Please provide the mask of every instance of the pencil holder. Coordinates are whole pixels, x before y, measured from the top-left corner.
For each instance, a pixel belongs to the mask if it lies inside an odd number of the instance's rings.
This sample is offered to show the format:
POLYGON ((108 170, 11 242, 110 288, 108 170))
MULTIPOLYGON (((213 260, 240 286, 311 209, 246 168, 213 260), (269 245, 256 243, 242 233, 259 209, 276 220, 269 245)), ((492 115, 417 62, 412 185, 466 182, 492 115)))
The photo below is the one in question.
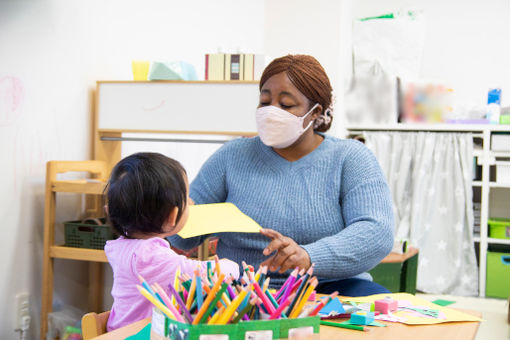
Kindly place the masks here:
POLYGON ((298 339, 309 338, 315 334, 318 336, 320 325, 320 317, 316 316, 312 317, 289 319, 243 321, 235 324, 219 325, 212 325, 202 324, 194 325, 178 322, 167 317, 156 308, 153 308, 152 319, 151 340, 163 340, 161 339, 183 340, 268 340, 284 338, 293 339, 298 339))

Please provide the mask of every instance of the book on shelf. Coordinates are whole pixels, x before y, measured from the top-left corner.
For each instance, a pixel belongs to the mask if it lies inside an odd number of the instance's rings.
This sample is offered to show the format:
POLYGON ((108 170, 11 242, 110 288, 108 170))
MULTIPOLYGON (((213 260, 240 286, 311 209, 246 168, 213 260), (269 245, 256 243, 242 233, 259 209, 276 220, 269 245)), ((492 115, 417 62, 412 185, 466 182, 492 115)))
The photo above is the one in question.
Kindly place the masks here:
POLYGON ((205 77, 206 80, 224 80, 225 56, 225 54, 221 53, 217 53, 213 54, 206 54, 205 61, 206 62, 205 67, 206 72, 205 77))
POLYGON ((255 80, 259 80, 262 73, 266 65, 266 59, 264 55, 260 54, 234 54, 217 53, 213 54, 205 54, 205 80, 245 80, 250 81, 255 80))

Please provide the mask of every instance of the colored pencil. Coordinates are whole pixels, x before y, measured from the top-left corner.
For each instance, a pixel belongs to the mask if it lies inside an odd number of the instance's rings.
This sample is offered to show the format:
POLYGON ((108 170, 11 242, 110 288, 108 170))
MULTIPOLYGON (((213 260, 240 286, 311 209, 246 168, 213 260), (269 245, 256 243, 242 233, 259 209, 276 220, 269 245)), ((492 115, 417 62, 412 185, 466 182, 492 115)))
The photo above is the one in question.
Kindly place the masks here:
POLYGON ((215 314, 211 317, 207 323, 208 325, 215 324, 216 322, 224 312, 225 311, 225 307, 224 306, 220 306, 222 307, 218 309, 215 314))
POLYGON ((168 287, 172 296, 174 296, 177 303, 180 308, 180 310, 187 322, 191 323, 193 319, 192 319, 191 315, 188 310, 187 310, 183 301, 180 296, 175 289, 170 283, 168 286, 168 287))
MULTIPOLYGON (((241 319, 245 320, 244 317, 248 316, 249 313, 256 303, 256 302, 258 298, 256 296, 251 299, 250 300, 248 303, 238 314, 232 321, 231 323, 238 323, 241 319)), ((248 318, 247 318, 248 320, 250 319, 248 318)))
POLYGON ((142 285, 148 292, 154 296, 155 296, 155 292, 151 289, 149 285, 141 275, 138 275, 138 278, 142 285))
POLYGON ((214 255, 215 266, 215 270, 218 277, 219 277, 221 271, 220 268, 219 259, 217 255, 214 255))
POLYGON ((159 309, 166 315, 170 318, 174 320, 177 320, 175 315, 162 303, 155 298, 148 290, 143 287, 139 285, 135 285, 142 295, 143 295, 155 306, 159 309))
POLYGON ((318 314, 322 308, 326 305, 333 299, 338 295, 338 292, 336 291, 327 297, 323 298, 319 304, 309 313, 309 316, 314 316, 318 314))
POLYGON ((328 321, 320 320, 320 323, 321 325, 330 326, 341 328, 351 329, 356 330, 363 331, 367 331, 371 330, 367 327, 354 325, 340 323, 328 321))
POLYGON ((158 283, 154 283, 154 288, 158 291, 170 310, 175 316, 177 320, 178 321, 183 323, 186 322, 182 316, 179 313, 175 307, 172 303, 169 297, 166 293, 158 283))
POLYGON ((199 310, 194 320, 193 319, 193 324, 198 324, 201 320, 209 308, 211 306, 211 311, 214 307, 216 303, 215 301, 213 305, 210 303, 218 297, 218 300, 221 295, 216 294, 220 288, 221 285, 225 275, 221 273, 218 280, 217 280, 215 284, 210 290, 207 297, 202 306, 199 310))
POLYGON ((298 273, 297 267, 290 275, 287 281, 288 284, 286 289, 283 292, 282 297, 282 301, 284 301, 290 295, 292 288, 293 285, 296 280, 298 273))
POLYGON ((239 306, 246 295, 248 291, 249 290, 243 290, 232 302, 227 308, 223 314, 220 317, 215 324, 218 324, 223 325, 228 323, 228 322, 231 318, 236 310, 239 306))
POLYGON ((203 294, 202 290, 203 290, 201 277, 202 276, 198 275, 196 277, 196 295, 197 309, 200 309, 203 303, 203 294))
POLYGON ((318 284, 318 280, 314 277, 315 278, 312 278, 308 287, 306 291, 302 296, 296 307, 293 309, 289 316, 291 318, 295 318, 299 315, 301 311, 308 299, 308 298, 311 294, 317 285, 318 284))
POLYGON ((188 310, 190 309, 195 296, 196 284, 196 276, 194 276, 192 280, 188 295, 186 303, 186 307, 188 310))
POLYGON ((286 299, 286 300, 281 303, 274 313, 271 314, 270 318, 271 320, 276 319, 281 315, 284 309, 288 306, 289 306, 290 302, 294 299, 295 295, 296 294, 293 294, 286 299))
MULTIPOLYGON (((201 317, 201 320, 197 323, 204 323, 211 314, 216 304, 219 300, 220 299, 222 294, 226 291, 226 287, 227 285, 224 281, 221 285, 221 287, 217 293, 218 294, 213 294, 213 298, 208 307, 201 317)), ((197 317, 198 319, 198 315, 197 313, 197 317)), ((205 301, 204 304, 205 306, 205 301)))
POLYGON ((262 290, 256 281, 253 281, 253 286, 257 295, 259 296, 262 301, 264 306, 269 314, 270 314, 274 313, 275 309, 272 305, 267 297, 262 291, 262 290))
POLYGON ((304 292, 305 286, 308 280, 308 279, 313 272, 313 263, 305 274, 299 279, 302 280, 296 292, 296 297, 291 303, 289 307, 288 314, 290 315, 296 304, 304 292))
MULTIPOLYGON (((272 295, 267 289, 265 292, 265 293, 268 298, 276 310, 280 307, 272 295)), ((281 313, 281 315, 283 318, 287 318, 287 316, 283 313, 281 313)))

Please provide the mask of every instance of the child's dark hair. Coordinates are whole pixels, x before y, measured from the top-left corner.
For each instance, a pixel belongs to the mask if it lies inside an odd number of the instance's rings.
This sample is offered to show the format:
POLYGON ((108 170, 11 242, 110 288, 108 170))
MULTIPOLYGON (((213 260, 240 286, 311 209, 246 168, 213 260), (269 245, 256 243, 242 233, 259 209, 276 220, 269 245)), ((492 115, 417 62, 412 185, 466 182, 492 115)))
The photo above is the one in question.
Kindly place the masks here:
POLYGON ((108 216, 111 224, 119 234, 129 238, 135 232, 146 233, 163 233, 162 226, 168 218, 172 209, 178 206, 177 224, 187 203, 187 189, 185 179, 185 171, 179 162, 161 154, 144 152, 131 155, 121 160, 113 169, 107 186, 108 216))

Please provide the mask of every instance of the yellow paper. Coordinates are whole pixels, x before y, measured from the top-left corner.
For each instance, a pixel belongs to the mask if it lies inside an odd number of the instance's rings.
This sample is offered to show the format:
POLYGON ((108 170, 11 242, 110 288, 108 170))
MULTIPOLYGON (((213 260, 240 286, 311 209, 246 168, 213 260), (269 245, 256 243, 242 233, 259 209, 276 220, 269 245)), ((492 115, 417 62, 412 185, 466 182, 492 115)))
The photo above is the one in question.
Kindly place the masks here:
POLYGON ((401 311, 393 312, 392 314, 398 317, 402 317, 406 319, 405 324, 414 325, 421 325, 434 324, 459 321, 482 321, 482 319, 450 308, 440 306, 428 301, 408 293, 393 293, 391 294, 380 294, 363 297, 356 297, 341 299, 344 301, 350 301, 366 303, 371 303, 377 300, 383 299, 388 296, 395 300, 405 300, 410 302, 413 306, 424 307, 441 311, 445 314, 446 319, 438 319, 434 318, 410 316, 408 313, 401 311))
POLYGON ((260 225, 251 218, 243 213, 232 203, 215 203, 211 204, 206 204, 189 206, 189 218, 183 229, 177 234, 183 238, 188 238, 197 236, 217 233, 222 232, 231 232, 258 233, 261 229, 260 225))
POLYGON ((150 66, 150 62, 148 61, 132 61, 132 67, 133 77, 135 81, 145 81, 147 80, 150 66))

